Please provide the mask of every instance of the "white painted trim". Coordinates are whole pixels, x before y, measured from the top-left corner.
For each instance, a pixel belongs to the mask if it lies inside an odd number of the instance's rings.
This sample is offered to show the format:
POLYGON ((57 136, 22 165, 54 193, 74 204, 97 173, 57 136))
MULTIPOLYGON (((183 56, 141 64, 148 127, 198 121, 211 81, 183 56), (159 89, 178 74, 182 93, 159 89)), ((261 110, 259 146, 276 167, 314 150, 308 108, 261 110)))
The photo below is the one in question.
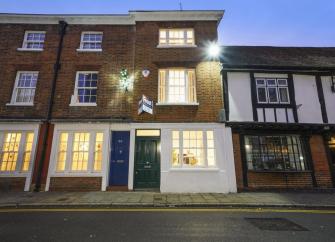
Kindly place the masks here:
POLYGON ((199 46, 195 45, 166 45, 160 44, 155 47, 157 48, 165 49, 168 48, 195 48, 199 46))
POLYGON ((26 48, 17 48, 17 51, 21 51, 32 52, 41 52, 45 49, 40 49, 30 48, 32 49, 26 48))
POLYGON ((180 102, 182 103, 156 103, 156 106, 199 106, 199 105, 198 101, 197 103, 186 103, 180 102))
MULTIPOLYGON (((24 38, 22 44, 22 48, 20 49, 30 50, 30 49, 34 51, 35 50, 43 51, 43 48, 27 48, 27 44, 28 40, 27 41, 28 35, 28 34, 32 33, 41 34, 45 34, 46 36, 46 31, 37 31, 27 30, 26 32, 25 30, 24 38)), ((33 42, 43 42, 44 45, 45 40, 42 41, 30 41, 33 42)))
POLYGON ((36 14, 0 14, 0 23, 5 23, 12 24, 16 23, 29 24, 57 24, 61 21, 65 21, 69 24, 100 25, 135 25, 136 21, 219 21, 223 18, 224 10, 204 11, 196 11, 144 11, 131 11, 127 14, 93 15, 95 14, 87 15, 74 15, 36 14))
POLYGON ((254 77, 257 78, 274 78, 278 79, 283 78, 287 79, 288 78, 288 74, 276 73, 254 73, 254 77))
POLYGON ((69 106, 77 106, 81 107, 92 106, 94 107, 97 106, 97 103, 70 103, 69 106))
POLYGON ((34 104, 32 103, 6 103, 6 106, 34 106, 34 104))
MULTIPOLYGON (((34 133, 34 137, 33 142, 31 153, 31 158, 28 171, 26 172, 22 172, 20 167, 19 166, 15 172, 0 172, 0 177, 26 177, 25 185, 24 187, 24 191, 29 191, 31 183, 32 177, 33 169, 35 165, 34 162, 36 158, 37 143, 39 134, 39 130, 40 124, 38 123, 1 123, 0 126, 0 131, 3 132, 13 131, 22 132, 28 132, 30 131, 34 133)), ((20 152, 24 152, 22 148, 24 149, 24 147, 19 147, 20 149, 19 153, 20 152)), ((0 149, 2 149, 2 146, 3 140, 0 140, 1 144, 0 149)), ((22 135, 21 139, 24 138, 22 135)), ((25 144, 25 141, 22 142, 25 144)))
POLYGON ((78 52, 102 52, 102 49, 83 49, 79 48, 75 50, 78 52))
MULTIPOLYGON (((78 94, 77 89, 79 88, 78 85, 79 78, 79 74, 97 74, 98 76, 98 78, 97 83, 99 80, 99 72, 97 71, 77 71, 76 73, 75 82, 74 93, 71 97, 70 103, 69 106, 97 106, 97 103, 85 103, 81 103, 76 101, 78 96, 78 94)), ((96 88, 87 88, 93 90, 97 90, 97 86, 96 88)), ((96 98, 96 102, 97 102, 97 99, 98 95, 96 98)), ((86 88, 88 87, 84 87, 82 88, 86 88)))

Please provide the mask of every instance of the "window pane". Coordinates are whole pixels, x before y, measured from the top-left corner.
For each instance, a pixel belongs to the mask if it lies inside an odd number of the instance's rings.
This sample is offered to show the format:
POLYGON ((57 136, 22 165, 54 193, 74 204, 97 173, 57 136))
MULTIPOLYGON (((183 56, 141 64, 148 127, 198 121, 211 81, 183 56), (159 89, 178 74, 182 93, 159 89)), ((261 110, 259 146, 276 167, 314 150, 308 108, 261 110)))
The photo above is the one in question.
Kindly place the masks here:
POLYGON ((182 132, 183 136, 183 163, 184 165, 195 166, 203 166, 204 164, 204 151, 203 140, 202 131, 184 131, 182 132))
POLYGON ((88 164, 89 146, 89 141, 90 133, 74 133, 74 138, 72 154, 72 163, 71 170, 74 171, 86 171, 87 169, 88 164))
POLYGON ((77 91, 76 89, 77 95, 77 102, 82 103, 96 103, 97 97, 97 86, 98 74, 94 72, 90 73, 78 73, 76 83, 77 81, 77 91))
POLYGON ((277 103, 278 101, 277 92, 277 88, 273 87, 269 88, 268 87, 268 91, 269 103, 277 103))
POLYGON ((60 134, 59 143, 58 152, 57 165, 56 170, 59 171, 63 171, 65 170, 66 158, 67 151, 68 139, 68 133, 62 133, 60 134))
POLYGON ((269 86, 272 85, 270 86, 276 85, 276 80, 274 79, 267 79, 267 85, 269 86))
POLYGON ((103 137, 103 133, 97 133, 96 136, 95 146, 94 163, 94 171, 101 171, 102 167, 102 153, 103 137))
POLYGON ((266 92, 266 88, 264 87, 258 87, 257 90, 258 102, 267 102, 266 92))
POLYGON ((279 91, 280 101, 283 103, 287 103, 289 102, 288 93, 288 88, 284 87, 279 87, 279 91))
POLYGON ((287 79, 278 79, 277 81, 279 86, 287 86, 287 79))
POLYGON ((26 136, 26 142, 25 149, 23 157, 22 171, 25 172, 29 170, 29 167, 31 159, 31 154, 32 150, 33 142, 34 133, 27 133, 26 136))
POLYGON ((0 170, 3 171, 14 171, 16 170, 17 158, 18 158, 19 146, 21 139, 21 133, 5 133, 4 137, 4 141, 2 149, 1 158, 1 165, 0 170))
POLYGON ((265 85, 265 80, 263 79, 257 79, 256 82, 257 85, 265 85))
POLYGON ((169 70, 168 73, 169 78, 168 81, 168 101, 172 103, 175 103, 186 102, 186 78, 185 71, 183 70, 169 70))

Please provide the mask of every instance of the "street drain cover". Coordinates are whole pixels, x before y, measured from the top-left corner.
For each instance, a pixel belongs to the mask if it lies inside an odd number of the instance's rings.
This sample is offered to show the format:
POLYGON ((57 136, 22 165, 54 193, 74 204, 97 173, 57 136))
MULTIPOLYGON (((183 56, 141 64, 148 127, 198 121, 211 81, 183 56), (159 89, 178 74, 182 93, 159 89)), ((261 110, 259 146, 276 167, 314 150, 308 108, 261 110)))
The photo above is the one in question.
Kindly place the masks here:
POLYGON ((309 230, 287 219, 283 218, 245 218, 246 220, 247 221, 253 225, 261 230, 278 231, 307 231, 309 230))

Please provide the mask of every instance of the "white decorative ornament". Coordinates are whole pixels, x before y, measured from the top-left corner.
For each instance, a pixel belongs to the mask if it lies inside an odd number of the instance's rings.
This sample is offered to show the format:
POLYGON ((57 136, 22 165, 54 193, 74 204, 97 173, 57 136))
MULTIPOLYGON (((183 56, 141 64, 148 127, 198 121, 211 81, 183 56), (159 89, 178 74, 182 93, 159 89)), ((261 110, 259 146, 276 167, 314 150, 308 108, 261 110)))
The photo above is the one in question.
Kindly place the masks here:
POLYGON ((142 72, 143 77, 147 78, 150 74, 150 71, 147 69, 143 69, 142 72))

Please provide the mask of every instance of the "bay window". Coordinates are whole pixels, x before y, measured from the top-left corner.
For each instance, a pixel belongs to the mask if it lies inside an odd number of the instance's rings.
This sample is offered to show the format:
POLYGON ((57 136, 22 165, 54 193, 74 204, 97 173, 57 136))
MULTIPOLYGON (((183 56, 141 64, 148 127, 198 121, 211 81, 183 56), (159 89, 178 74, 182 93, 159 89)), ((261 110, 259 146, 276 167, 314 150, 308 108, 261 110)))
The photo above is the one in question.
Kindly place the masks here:
POLYGON ((215 167, 215 155, 214 136, 213 131, 208 131, 194 130, 190 131, 187 130, 183 131, 172 131, 172 167, 215 167))
POLYGON ((100 172, 102 168, 102 147, 104 140, 104 136, 102 132, 97 132, 93 131, 91 132, 61 132, 58 137, 58 148, 56 157, 57 161, 56 166, 56 172, 100 172))
POLYGON ((32 161, 32 150, 34 137, 34 133, 29 131, 19 132, 14 131, 12 132, 0 132, 1 153, 0 156, 0 172, 7 172, 11 173, 16 172, 28 172, 32 161))
POLYGON ((195 69, 159 69, 159 88, 158 103, 183 104, 196 104, 196 94, 195 73, 195 69))
POLYGON ((251 136, 247 135, 249 136, 245 136, 245 150, 247 162, 248 170, 261 171, 303 171, 308 170, 305 151, 303 143, 300 136, 296 135, 263 136, 251 136))

